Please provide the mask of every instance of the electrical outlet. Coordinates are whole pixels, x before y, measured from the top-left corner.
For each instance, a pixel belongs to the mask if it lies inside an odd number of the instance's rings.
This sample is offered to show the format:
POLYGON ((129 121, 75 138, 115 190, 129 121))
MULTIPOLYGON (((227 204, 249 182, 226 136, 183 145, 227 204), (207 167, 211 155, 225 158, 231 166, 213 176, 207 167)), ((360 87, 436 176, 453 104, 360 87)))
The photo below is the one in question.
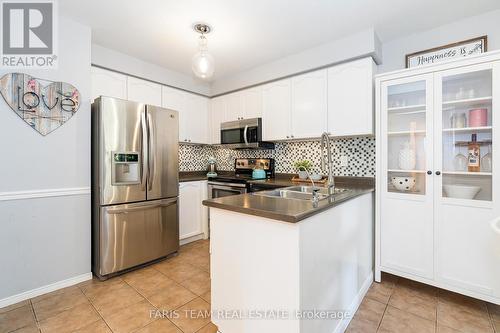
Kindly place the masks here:
POLYGON ((348 163, 348 157, 344 155, 340 156, 340 166, 343 167, 347 167, 348 163))

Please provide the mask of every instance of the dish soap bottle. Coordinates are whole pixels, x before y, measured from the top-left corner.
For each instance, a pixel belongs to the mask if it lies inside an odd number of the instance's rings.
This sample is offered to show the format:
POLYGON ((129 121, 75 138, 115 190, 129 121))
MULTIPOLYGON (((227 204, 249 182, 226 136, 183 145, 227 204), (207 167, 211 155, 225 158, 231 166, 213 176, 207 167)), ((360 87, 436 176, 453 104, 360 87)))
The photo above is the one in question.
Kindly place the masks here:
POLYGON ((468 143, 468 171, 471 172, 480 172, 480 146, 477 142, 477 134, 472 134, 472 138, 471 142, 468 143))

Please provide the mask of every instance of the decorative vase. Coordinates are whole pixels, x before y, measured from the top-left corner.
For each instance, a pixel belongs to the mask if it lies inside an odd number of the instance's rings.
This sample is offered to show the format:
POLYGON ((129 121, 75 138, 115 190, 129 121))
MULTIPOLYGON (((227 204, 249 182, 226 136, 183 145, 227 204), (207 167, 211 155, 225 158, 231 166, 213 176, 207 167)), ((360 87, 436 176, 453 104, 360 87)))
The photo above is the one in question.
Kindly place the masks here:
POLYGON ((407 142, 403 145, 403 147, 399 152, 399 168, 402 170, 414 170, 416 166, 416 154, 414 149, 411 149, 410 144, 411 143, 407 142))
POLYGON ((307 179, 308 177, 308 172, 306 171, 298 171, 298 175, 300 179, 307 179))

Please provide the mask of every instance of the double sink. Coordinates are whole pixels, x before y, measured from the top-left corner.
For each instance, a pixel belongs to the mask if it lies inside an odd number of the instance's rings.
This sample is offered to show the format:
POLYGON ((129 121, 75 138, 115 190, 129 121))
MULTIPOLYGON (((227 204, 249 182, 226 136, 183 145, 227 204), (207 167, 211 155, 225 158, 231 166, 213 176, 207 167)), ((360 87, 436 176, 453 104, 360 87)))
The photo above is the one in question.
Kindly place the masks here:
POLYGON ((334 196, 348 191, 347 189, 343 188, 339 188, 335 187, 332 195, 328 194, 328 188, 321 187, 303 186, 293 186, 289 187, 272 190, 252 193, 255 195, 258 195, 262 196, 284 198, 287 199, 306 200, 313 201, 313 192, 316 191, 317 195, 317 199, 322 200, 329 198, 330 196, 334 196))

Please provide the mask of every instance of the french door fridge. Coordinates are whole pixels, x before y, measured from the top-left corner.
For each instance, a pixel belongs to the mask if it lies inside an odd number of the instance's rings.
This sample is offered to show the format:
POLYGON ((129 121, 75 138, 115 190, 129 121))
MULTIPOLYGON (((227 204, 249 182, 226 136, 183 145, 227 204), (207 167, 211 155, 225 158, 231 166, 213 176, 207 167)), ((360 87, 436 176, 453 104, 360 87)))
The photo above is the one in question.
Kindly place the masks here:
POLYGON ((101 96, 92 103, 92 240, 92 267, 94 274, 103 279, 122 271, 159 259, 177 251, 179 246, 178 207, 178 112, 139 103, 101 96))

